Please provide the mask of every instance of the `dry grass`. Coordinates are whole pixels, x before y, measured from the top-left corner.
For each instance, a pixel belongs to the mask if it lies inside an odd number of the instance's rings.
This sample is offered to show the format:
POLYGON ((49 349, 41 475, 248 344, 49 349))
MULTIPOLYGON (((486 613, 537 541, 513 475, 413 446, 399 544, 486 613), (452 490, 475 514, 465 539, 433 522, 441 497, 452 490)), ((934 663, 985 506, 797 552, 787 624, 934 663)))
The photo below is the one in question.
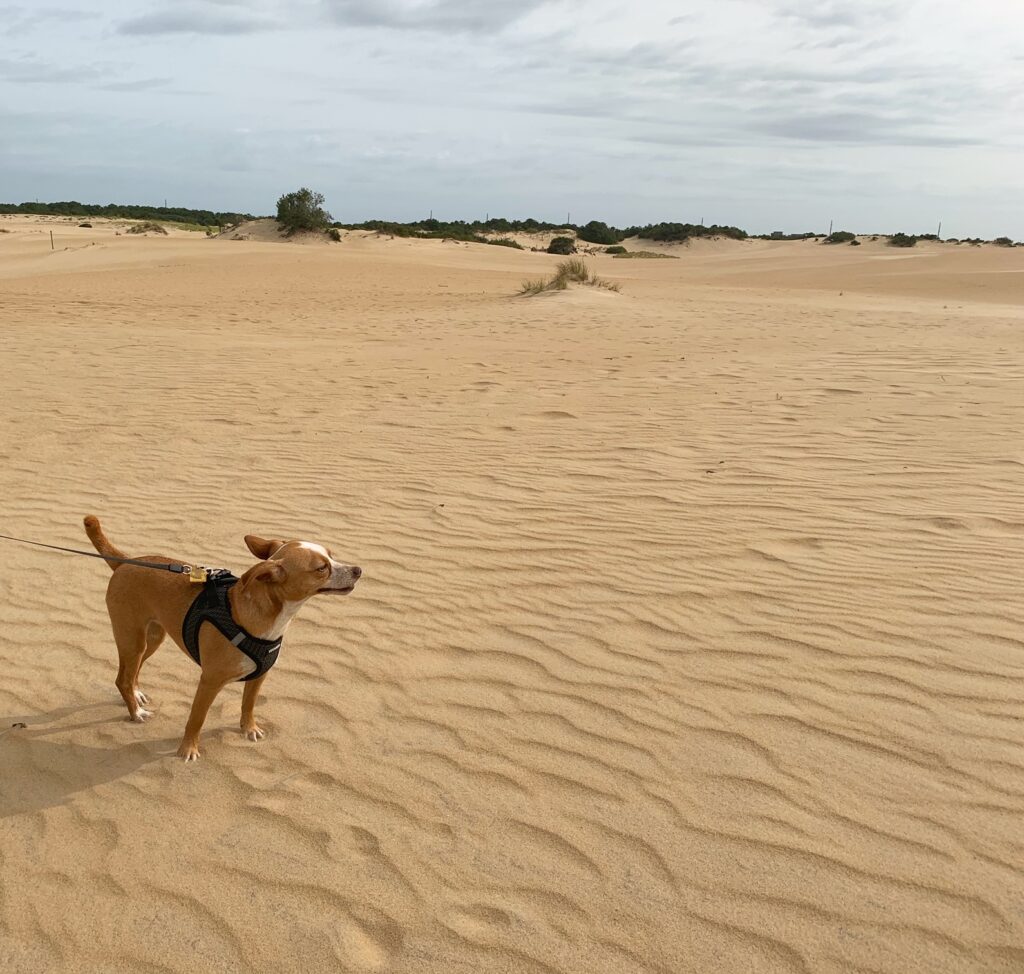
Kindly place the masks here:
POLYGON ((668 254, 646 251, 630 251, 623 253, 617 253, 612 255, 614 259, 680 259, 677 255, 668 254))
POLYGON ((548 291, 566 290, 571 283, 606 289, 617 293, 621 291, 621 285, 592 275, 583 258, 573 257, 560 262, 557 266, 555 274, 548 280, 538 279, 524 281, 518 293, 530 296, 548 291))

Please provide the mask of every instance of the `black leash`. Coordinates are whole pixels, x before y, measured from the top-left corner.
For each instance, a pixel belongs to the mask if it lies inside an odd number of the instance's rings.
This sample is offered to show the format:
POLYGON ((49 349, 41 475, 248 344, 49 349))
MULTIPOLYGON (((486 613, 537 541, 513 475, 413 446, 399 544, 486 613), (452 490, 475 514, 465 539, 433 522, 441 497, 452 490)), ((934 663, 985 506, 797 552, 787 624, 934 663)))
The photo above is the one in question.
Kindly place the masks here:
POLYGON ((114 556, 109 556, 98 553, 41 543, 0 534, 0 539, 13 541, 26 544, 102 559, 106 561, 168 571, 173 573, 189 575, 192 581, 205 581, 206 570, 202 568, 194 568, 190 565, 179 563, 164 564, 114 556), (197 573, 201 573, 203 578, 196 578, 197 573))

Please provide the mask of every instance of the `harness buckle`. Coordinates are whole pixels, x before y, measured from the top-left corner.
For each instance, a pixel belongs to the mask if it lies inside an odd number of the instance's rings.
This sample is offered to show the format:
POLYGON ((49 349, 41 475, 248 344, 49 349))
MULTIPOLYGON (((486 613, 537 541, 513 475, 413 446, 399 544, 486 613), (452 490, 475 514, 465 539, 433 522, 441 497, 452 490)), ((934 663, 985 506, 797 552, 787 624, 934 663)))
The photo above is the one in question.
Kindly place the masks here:
POLYGON ((208 571, 205 567, 199 566, 185 566, 188 570, 188 578, 191 583, 202 584, 206 582, 208 577, 208 571))

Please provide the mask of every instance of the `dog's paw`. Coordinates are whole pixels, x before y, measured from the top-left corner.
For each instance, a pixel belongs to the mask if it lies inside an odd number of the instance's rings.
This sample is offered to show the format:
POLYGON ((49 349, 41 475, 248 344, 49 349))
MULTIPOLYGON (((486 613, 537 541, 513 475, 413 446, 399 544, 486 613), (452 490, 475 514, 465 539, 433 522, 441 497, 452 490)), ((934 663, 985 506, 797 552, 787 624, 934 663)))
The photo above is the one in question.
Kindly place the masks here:
POLYGON ((130 715, 129 720, 138 723, 144 723, 149 717, 153 716, 153 713, 140 707, 134 715, 130 715))
POLYGON ((246 737, 249 741, 256 742, 260 741, 265 737, 265 733, 263 729, 253 724, 251 727, 243 728, 246 737))
POLYGON ((141 705, 145 705, 149 703, 149 699, 147 695, 140 690, 136 689, 134 693, 137 703, 141 705))
POLYGON ((183 758, 186 763, 198 760, 200 753, 197 743, 183 741, 177 750, 177 756, 183 758))

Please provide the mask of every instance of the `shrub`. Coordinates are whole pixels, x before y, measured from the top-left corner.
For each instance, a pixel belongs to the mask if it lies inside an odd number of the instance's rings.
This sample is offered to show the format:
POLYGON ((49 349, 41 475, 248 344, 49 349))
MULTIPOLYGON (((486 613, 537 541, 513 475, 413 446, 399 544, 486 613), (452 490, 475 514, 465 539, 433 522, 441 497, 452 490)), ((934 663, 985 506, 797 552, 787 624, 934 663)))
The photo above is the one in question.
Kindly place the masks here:
POLYGON ((486 240, 487 245, 499 246, 522 250, 524 249, 518 242, 513 239, 504 237, 486 240))
POLYGON ((90 228, 88 229, 94 228, 92 224, 88 222, 83 222, 78 224, 79 228, 90 228))
POLYGON ((560 236, 552 239, 547 249, 547 253, 566 256, 576 252, 576 248, 575 241, 569 237, 560 236))
POLYGON ((850 245, 853 246, 860 246, 861 242, 856 239, 854 239, 850 241, 850 245))
POLYGON ((332 241, 341 243, 342 238, 339 228, 333 227, 327 231, 328 235, 332 241))
POLYGON ((1015 245, 1013 240, 1010 237, 1002 236, 994 239, 993 243, 998 246, 1005 247, 1014 247, 1015 245))
POLYGON ((305 187, 297 191, 281 196, 277 203, 277 219, 289 236, 300 230, 318 231, 327 229, 333 218, 323 208, 324 198, 322 194, 314 192, 305 187))
POLYGON ((615 245, 606 248, 606 253, 613 255, 624 254, 628 252, 624 246, 619 245, 615 245))
POLYGON ((621 239, 618 233, 610 228, 603 222, 594 220, 577 230, 577 237, 584 241, 597 244, 616 244, 621 239))
POLYGON ((846 243, 854 240, 855 236, 852 232, 846 231, 835 231, 823 239, 822 243, 827 244, 835 244, 846 243))
POLYGON ((892 236, 889 241, 889 246, 904 248, 908 248, 916 246, 917 241, 917 237, 900 232, 892 236))
POLYGON ((157 223, 151 222, 141 222, 129 227, 126 232, 130 234, 145 234, 150 232, 167 235, 167 231, 164 227, 157 223))

